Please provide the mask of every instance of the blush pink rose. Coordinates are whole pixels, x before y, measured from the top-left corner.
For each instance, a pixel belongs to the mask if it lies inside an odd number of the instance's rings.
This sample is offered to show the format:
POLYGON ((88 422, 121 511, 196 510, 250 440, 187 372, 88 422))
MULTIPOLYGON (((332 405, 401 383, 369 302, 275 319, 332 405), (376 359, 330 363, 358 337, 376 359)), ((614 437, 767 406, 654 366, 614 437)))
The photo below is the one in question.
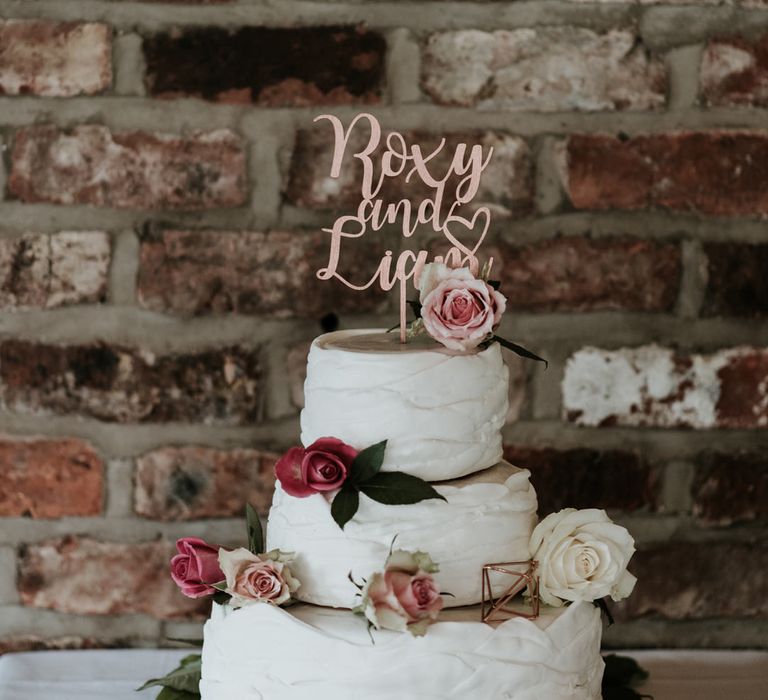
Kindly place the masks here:
POLYGON ((347 478, 351 465, 358 453, 354 448, 333 437, 325 437, 319 439, 305 449, 298 447, 292 448, 276 463, 275 472, 283 489, 291 496, 303 498, 319 492, 333 491, 341 487, 347 478))
POLYGON ((381 628, 399 631, 409 631, 416 635, 424 634, 429 624, 435 621, 443 607, 444 602, 432 573, 437 572, 437 567, 428 556, 420 552, 406 552, 399 550, 391 554, 384 572, 377 572, 370 577, 363 593, 364 600, 359 609, 377 629, 381 628))
POLYGON ((397 571, 390 571, 385 574, 389 581, 395 596, 403 610, 408 616, 408 623, 418 622, 426 617, 434 622, 443 606, 443 601, 436 583, 431 575, 423 573, 415 575, 397 571))
POLYGON ((237 608, 256 602, 266 602, 276 605, 281 605, 289 601, 293 592, 299 588, 299 582, 292 576, 288 567, 284 561, 269 558, 271 555, 256 555, 242 548, 229 552, 224 550, 220 551, 220 562, 227 583, 226 592, 231 595, 230 604, 237 608))
POLYGON ((475 278, 468 268, 452 269, 440 263, 433 263, 424 267, 420 281, 421 315, 424 327, 429 335, 449 349, 460 351, 466 351, 474 348, 491 336, 506 308, 506 298, 483 280, 475 278))
POLYGON ((170 564, 172 579, 179 587, 184 595, 191 598, 198 598, 213 594, 217 591, 211 586, 224 580, 224 575, 219 565, 219 547, 209 545, 199 538, 187 537, 177 541, 176 545, 178 554, 173 557, 170 564))

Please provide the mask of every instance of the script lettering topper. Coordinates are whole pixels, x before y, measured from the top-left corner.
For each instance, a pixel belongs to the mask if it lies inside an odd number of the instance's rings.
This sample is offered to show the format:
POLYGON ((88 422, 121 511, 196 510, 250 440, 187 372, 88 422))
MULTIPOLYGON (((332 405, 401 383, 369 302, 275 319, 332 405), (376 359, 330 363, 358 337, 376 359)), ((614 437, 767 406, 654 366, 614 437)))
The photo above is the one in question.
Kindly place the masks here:
POLYGON ((370 133, 367 144, 350 154, 362 164, 361 200, 355 213, 339 216, 331 228, 321 229, 331 235, 328 263, 316 272, 319 280, 335 279, 354 290, 366 290, 377 283, 383 291, 389 291, 399 282, 400 306, 400 340, 405 343, 406 333, 407 284, 410 279, 417 288, 422 269, 428 260, 428 250, 404 250, 393 261, 393 251, 386 250, 373 276, 362 284, 354 283, 339 270, 342 241, 362 237, 370 230, 378 231, 386 225, 395 225, 400 218, 402 236, 409 239, 420 226, 428 226, 445 237, 451 246, 445 256, 436 256, 434 260, 458 267, 469 266, 476 275, 479 264, 476 254, 488 231, 490 224, 490 210, 484 206, 471 209, 471 216, 462 215, 462 207, 469 204, 478 192, 481 176, 491 159, 493 148, 461 143, 456 146, 450 159, 435 159, 446 147, 445 137, 432 152, 424 153, 417 143, 408 144, 401 132, 389 131, 384 135, 377 117, 362 112, 354 118, 346 129, 338 117, 327 114, 317 116, 314 121, 327 120, 333 128, 335 142, 330 178, 340 178, 342 165, 353 132, 362 122, 367 123, 370 133), (429 188, 430 195, 417 204, 406 197, 396 202, 386 202, 379 195, 387 178, 404 177, 406 183, 418 178, 429 188), (479 232, 472 247, 465 245, 457 234, 460 229, 479 232), (453 192, 445 193, 449 180, 456 182, 453 192), (377 164, 372 157, 382 146, 383 150, 377 164), (450 163, 438 173, 437 162, 450 163))

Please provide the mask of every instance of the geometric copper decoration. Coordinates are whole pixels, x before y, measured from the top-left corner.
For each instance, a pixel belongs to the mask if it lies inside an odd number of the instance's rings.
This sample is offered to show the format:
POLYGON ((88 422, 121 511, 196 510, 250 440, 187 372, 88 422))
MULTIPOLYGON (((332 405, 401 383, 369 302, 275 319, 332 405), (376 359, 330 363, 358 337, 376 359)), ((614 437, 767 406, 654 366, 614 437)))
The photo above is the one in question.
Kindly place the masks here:
POLYGON ((538 618, 540 610, 539 589, 539 579, 535 574, 539 562, 533 560, 490 564, 483 565, 482 578, 482 622, 501 622, 514 617, 521 617, 532 620, 538 618), (528 588, 530 595, 530 611, 510 608, 509 604, 524 588, 528 588), (492 573, 499 574, 509 579, 510 585, 500 596, 494 598, 491 577, 492 573))

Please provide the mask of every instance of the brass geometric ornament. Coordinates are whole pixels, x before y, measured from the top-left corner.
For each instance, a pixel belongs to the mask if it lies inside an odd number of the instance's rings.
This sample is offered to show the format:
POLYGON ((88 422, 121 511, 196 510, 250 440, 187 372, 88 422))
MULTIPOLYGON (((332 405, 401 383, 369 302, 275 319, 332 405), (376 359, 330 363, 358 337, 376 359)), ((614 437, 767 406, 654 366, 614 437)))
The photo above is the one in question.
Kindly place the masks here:
POLYGON ((536 560, 487 564, 483 566, 482 577, 482 622, 502 622, 513 617, 520 617, 532 620, 538 618, 540 610, 539 589, 539 580, 536 572, 538 564, 536 560), (510 607, 511 601, 522 591, 528 588, 530 609, 510 607), (501 576, 509 581, 509 585, 501 595, 494 596, 491 578, 492 574, 496 580, 501 576))

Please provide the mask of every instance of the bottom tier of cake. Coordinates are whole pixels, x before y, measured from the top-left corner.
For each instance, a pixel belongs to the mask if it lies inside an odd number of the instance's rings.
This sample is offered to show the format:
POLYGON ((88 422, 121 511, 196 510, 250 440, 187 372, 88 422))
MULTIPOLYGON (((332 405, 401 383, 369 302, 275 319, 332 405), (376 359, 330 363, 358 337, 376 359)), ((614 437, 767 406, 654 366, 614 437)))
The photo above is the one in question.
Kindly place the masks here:
POLYGON ((261 603, 238 610, 216 604, 205 629, 201 691, 203 700, 373 700, 478 699, 551 700, 599 700, 603 666, 600 649, 602 627, 599 610, 589 603, 578 603, 565 608, 545 608, 535 622, 515 617, 494 627, 480 622, 479 607, 446 610, 423 638, 404 633, 368 630, 365 620, 348 612, 303 604, 285 609, 261 603))

